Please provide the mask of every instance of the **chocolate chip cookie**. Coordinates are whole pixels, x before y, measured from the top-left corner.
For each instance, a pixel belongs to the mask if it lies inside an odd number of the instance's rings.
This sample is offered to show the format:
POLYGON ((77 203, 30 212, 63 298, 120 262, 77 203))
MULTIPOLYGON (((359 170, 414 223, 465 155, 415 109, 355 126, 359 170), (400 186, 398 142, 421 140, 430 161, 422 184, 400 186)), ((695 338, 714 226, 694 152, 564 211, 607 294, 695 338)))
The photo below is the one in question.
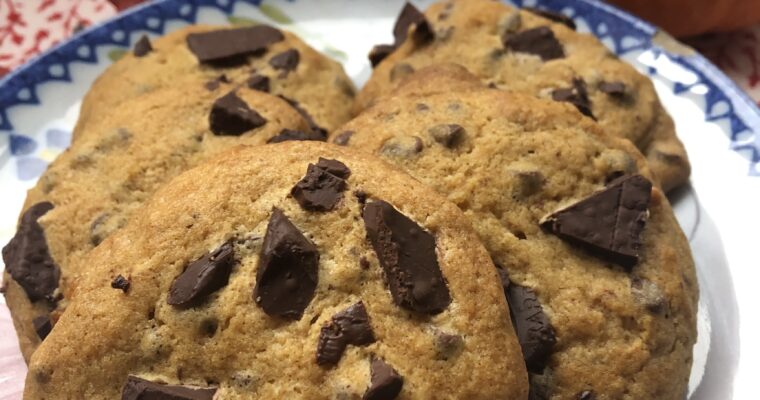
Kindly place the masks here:
POLYGON ((45 335, 36 321, 54 323, 76 291, 78 273, 91 268, 81 260, 86 253, 124 225, 138 206, 163 184, 186 169, 223 150, 241 143, 258 144, 279 140, 284 134, 318 135, 297 109, 279 97, 244 87, 237 89, 231 84, 220 83, 214 90, 198 87, 167 87, 125 101, 118 111, 90 122, 71 147, 52 163, 28 195, 16 237, 2 250, 6 268, 4 281, 8 283, 6 297, 20 340, 22 351, 27 359, 45 335))
POLYGON ((394 29, 395 43, 391 45, 376 46, 370 56, 374 69, 372 76, 356 98, 355 112, 365 109, 389 92, 413 72, 425 66, 449 62, 461 64, 476 75, 485 83, 499 88, 528 93, 545 99, 572 104, 580 113, 598 122, 602 128, 613 135, 631 140, 645 155, 653 172, 658 176, 665 192, 687 182, 691 169, 684 147, 676 135, 674 123, 662 106, 650 80, 611 53, 604 45, 591 35, 575 33, 575 24, 567 16, 534 9, 517 10, 499 1, 481 0, 454 0, 434 4, 423 14, 409 4, 403 9, 394 29))
POLYGON ((498 267, 531 381, 531 399, 681 399, 685 397, 696 336, 697 282, 689 247, 666 198, 642 156, 630 142, 609 135, 592 120, 578 113, 574 105, 484 87, 461 67, 441 66, 421 70, 393 95, 381 101, 344 126, 330 140, 379 155, 445 195, 467 214, 498 267))
POLYGON ((404 399, 420 398, 523 399, 527 397, 527 379, 518 344, 508 319, 509 313, 493 262, 458 208, 402 172, 369 155, 323 143, 293 142, 255 147, 241 146, 181 175, 158 191, 119 232, 114 233, 82 261, 93 267, 80 277, 80 292, 32 358, 25 388, 27 398, 141 399, 146 398, 207 399, 263 398, 404 399))
POLYGON ((218 26, 194 25, 177 30, 157 39, 140 38, 132 50, 108 68, 94 83, 84 98, 74 135, 77 139, 86 125, 113 112, 126 100, 165 87, 205 87, 213 91, 221 82, 243 86, 285 97, 313 118, 314 127, 330 130, 349 120, 355 89, 339 64, 314 50, 293 34, 265 25, 237 28, 218 26))

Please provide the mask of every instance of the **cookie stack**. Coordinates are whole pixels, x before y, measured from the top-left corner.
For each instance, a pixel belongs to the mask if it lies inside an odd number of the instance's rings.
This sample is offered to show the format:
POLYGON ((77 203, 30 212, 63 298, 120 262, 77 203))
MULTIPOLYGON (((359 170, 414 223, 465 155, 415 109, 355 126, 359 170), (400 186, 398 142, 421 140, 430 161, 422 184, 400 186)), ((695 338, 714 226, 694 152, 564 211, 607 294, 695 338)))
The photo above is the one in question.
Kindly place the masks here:
POLYGON ((424 13, 406 4, 394 26, 394 44, 376 46, 370 55, 374 74, 357 96, 343 69, 290 34, 264 25, 240 28, 192 26, 152 41, 145 38, 100 77, 85 98, 71 148, 52 163, 28 197, 15 237, 4 248, 6 297, 29 368, 25 399, 154 399, 323 398, 346 399, 684 399, 690 370, 698 290, 689 247, 664 193, 688 181, 687 156, 650 82, 589 36, 576 33, 571 19, 541 10, 517 10, 495 1, 472 0, 437 3, 424 13))

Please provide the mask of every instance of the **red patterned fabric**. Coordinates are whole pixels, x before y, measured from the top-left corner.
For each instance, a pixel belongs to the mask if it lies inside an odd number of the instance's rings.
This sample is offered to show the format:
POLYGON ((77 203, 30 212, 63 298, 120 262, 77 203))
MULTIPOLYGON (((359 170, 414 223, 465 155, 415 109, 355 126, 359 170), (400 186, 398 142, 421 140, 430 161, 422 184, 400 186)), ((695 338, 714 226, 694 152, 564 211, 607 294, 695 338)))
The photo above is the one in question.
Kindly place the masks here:
MULTIPOLYGON (((125 9, 140 3, 145 0, 0 0, 0 77, 32 58, 36 55, 70 36, 81 28, 104 20, 125 9)), ((744 89, 760 104, 760 24, 737 32, 721 34, 711 34, 689 39, 687 43, 703 53, 744 89)))

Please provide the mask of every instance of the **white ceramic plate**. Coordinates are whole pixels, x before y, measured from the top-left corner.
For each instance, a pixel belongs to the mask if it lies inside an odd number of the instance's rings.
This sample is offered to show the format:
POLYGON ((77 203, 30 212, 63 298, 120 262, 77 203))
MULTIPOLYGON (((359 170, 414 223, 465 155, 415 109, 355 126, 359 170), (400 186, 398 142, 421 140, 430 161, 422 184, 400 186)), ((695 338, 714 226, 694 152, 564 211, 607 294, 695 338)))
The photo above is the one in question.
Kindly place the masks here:
MULTIPOLYGON (((694 251, 701 289, 699 309, 699 338, 695 350, 689 399, 755 399, 753 361, 760 353, 760 346, 754 338, 759 327, 760 315, 752 307, 760 302, 760 291, 754 287, 759 276, 758 241, 760 180, 760 111, 736 86, 705 59, 661 35, 653 26, 595 0, 517 0, 518 5, 540 6, 573 16, 579 31, 593 33, 615 52, 653 79, 662 100, 675 119, 679 135, 685 143, 693 165, 691 185, 672 196, 677 215, 694 251)), ((84 31, 0 81, 0 243, 5 244, 12 237, 26 189, 32 186, 47 164, 68 145, 81 98, 95 77, 144 33, 154 37, 194 22, 215 23, 243 23, 252 20, 273 24, 301 35, 311 45, 340 61, 359 86, 371 74, 366 55, 373 44, 392 42, 391 28, 402 1, 336 0, 311 1, 205 0, 163 0, 137 7, 109 22, 84 31)), ((4 300, 0 297, 0 399, 20 399, 26 371, 4 300)), ((414 1, 422 9, 431 1, 414 1)))

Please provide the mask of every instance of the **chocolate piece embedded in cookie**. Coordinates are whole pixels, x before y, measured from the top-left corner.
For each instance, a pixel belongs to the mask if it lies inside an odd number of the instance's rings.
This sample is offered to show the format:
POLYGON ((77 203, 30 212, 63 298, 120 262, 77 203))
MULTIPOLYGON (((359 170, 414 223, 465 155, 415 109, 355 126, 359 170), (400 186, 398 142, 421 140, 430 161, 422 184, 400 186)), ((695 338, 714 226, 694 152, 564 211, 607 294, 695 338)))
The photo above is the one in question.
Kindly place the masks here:
POLYGON ((146 35, 142 35, 140 39, 136 43, 133 49, 133 53, 135 57, 142 57, 146 55, 153 50, 149 39, 146 35))
POLYGON ((343 164, 336 160, 327 160, 320 158, 319 163, 315 164, 309 164, 306 175, 292 188, 291 193, 294 199, 305 209, 311 211, 330 211, 338 204, 343 197, 343 192, 347 188, 346 179, 350 173, 347 167, 343 164))
POLYGON ((384 361, 378 358, 372 358, 370 365, 370 371, 371 379, 369 387, 363 396, 363 400, 393 400, 398 396, 402 389, 404 382, 403 377, 391 366, 384 361))
POLYGON ((122 400, 212 400, 217 390, 216 388, 204 388, 180 385, 171 385, 163 383, 152 382, 135 376, 129 376, 127 382, 123 388, 122 395, 122 400))
POLYGON ((306 132, 298 130, 287 129, 283 129, 278 135, 271 138, 267 140, 267 143, 278 143, 288 141, 324 141, 326 140, 324 136, 320 134, 310 130, 306 132))
POLYGON ((565 56, 563 47, 550 28, 546 26, 542 26, 513 34, 507 32, 502 38, 504 47, 515 52, 532 54, 538 56, 544 61, 548 61, 561 58, 565 56))
POLYGON ((300 56, 299 52, 295 49, 290 49, 275 55, 269 60, 269 65, 277 70, 281 70, 286 73, 292 71, 296 69, 298 65, 300 60, 300 56))
POLYGON ((582 114, 594 119, 595 118, 591 109, 591 103, 588 94, 585 82, 579 78, 575 78, 572 83, 572 87, 557 89, 552 92, 552 99, 556 101, 568 102, 574 105, 582 114))
POLYGON ((187 267, 173 282, 167 298, 168 304, 184 308, 195 306, 204 301, 207 296, 227 285, 234 261, 234 251, 232 242, 226 242, 217 249, 191 263, 187 267))
POLYGON ((349 344, 359 346, 367 345, 374 342, 375 339, 366 309, 363 303, 360 301, 340 312, 336 314, 321 328, 319 338, 316 355, 317 364, 325 366, 337 364, 346 348, 349 344))
POLYGON ((245 56, 265 50, 271 44, 284 40, 284 35, 278 30, 268 25, 255 25, 257 26, 234 29, 225 29, 200 33, 193 33, 187 36, 187 45, 200 62, 213 62, 241 56, 245 56))
POLYGON ((240 98, 233 90, 224 96, 216 100, 213 105, 209 117, 209 126, 213 133, 219 135, 228 135, 237 136, 266 124, 267 120, 254 110, 249 107, 247 103, 240 98))

